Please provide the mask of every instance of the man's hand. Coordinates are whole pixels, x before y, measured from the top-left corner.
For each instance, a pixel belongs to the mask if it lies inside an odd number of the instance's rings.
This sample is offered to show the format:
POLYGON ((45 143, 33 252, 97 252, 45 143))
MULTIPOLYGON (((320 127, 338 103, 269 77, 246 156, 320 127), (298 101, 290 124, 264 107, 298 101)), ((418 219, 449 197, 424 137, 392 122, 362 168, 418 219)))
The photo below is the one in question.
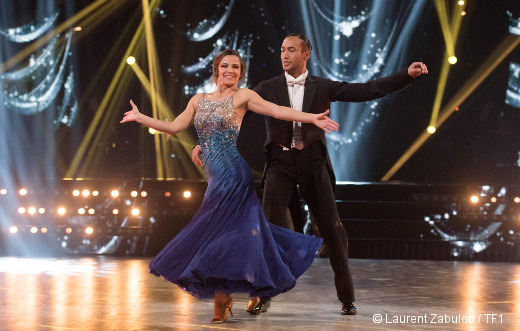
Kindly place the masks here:
POLYGON ((428 72, 427 68, 425 64, 421 62, 413 62, 408 69, 408 74, 413 78, 415 78, 422 74, 428 74, 428 72))
POLYGON ((202 167, 203 165, 203 164, 199 156, 201 155, 201 147, 200 145, 196 145, 192 150, 192 161, 197 165, 202 167))

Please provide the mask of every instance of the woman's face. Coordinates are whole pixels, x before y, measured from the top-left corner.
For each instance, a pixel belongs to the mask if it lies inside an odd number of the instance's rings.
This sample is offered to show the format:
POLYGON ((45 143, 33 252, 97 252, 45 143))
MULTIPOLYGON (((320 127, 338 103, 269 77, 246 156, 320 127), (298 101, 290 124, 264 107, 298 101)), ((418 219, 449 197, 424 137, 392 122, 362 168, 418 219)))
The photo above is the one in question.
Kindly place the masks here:
POLYGON ((237 56, 233 55, 225 55, 222 59, 218 67, 218 80, 222 85, 231 86, 237 84, 240 78, 241 64, 237 56))

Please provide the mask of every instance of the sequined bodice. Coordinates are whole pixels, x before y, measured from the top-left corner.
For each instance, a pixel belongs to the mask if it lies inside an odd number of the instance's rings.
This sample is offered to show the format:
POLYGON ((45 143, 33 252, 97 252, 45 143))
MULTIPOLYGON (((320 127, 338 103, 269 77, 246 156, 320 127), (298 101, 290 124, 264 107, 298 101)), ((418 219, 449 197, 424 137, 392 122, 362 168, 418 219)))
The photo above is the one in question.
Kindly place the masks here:
POLYGON ((216 157, 224 157, 233 155, 238 154, 236 147, 236 143, 239 133, 242 121, 242 117, 238 115, 233 105, 233 100, 231 96, 218 101, 210 101, 203 96, 198 103, 194 119, 194 124, 198 134, 204 160, 205 164, 216 157))

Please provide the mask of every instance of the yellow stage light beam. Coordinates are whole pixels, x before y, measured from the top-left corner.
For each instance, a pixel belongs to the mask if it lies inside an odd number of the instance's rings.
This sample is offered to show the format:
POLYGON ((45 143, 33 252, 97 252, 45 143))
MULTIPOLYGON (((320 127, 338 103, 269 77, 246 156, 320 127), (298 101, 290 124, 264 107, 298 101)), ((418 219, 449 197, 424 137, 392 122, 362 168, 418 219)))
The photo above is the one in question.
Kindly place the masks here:
MULTIPOLYGON (((448 17, 444 0, 435 0, 435 4, 441 25, 441 27, 446 43, 446 50, 445 59, 447 59, 451 56, 455 56, 455 47, 462 20, 461 16, 457 14, 459 7, 465 8, 465 5, 462 6, 455 4, 452 12, 451 23, 448 21, 448 17)), ((430 126, 437 127, 437 120, 440 108, 443 98, 451 65, 450 65, 448 61, 443 61, 436 93, 429 125, 430 126)))
POLYGON ((435 0, 434 2, 440 23, 447 50, 447 53, 451 56, 455 55, 454 47, 454 43, 450 26, 448 19, 447 11, 444 0, 435 0))
MULTIPOLYGON (((99 137, 103 132, 100 127, 100 124, 103 119, 103 116, 107 117, 106 109, 108 108, 108 104, 118 99, 115 96, 121 93, 124 89, 122 85, 128 86, 130 82, 130 79, 121 79, 124 73, 127 65, 126 60, 131 54, 135 53, 136 46, 138 42, 142 42, 142 32, 144 28, 144 24, 141 22, 128 47, 109 86, 95 115, 81 143, 79 148, 74 157, 65 175, 65 178, 73 178, 79 176, 78 171, 81 161, 84 159, 85 155, 94 154, 94 150, 87 154, 87 150, 89 147, 94 149, 98 148, 95 144, 91 144, 95 134, 99 137)), ((103 127, 105 127, 108 121, 104 119, 103 127)), ((83 173, 89 167, 83 166, 83 173)), ((112 116, 115 120, 114 112, 112 112, 112 116)), ((91 163, 88 159, 84 162, 91 163)))
MULTIPOLYGON (((439 117, 437 124, 437 129, 444 123, 455 110, 458 105, 462 104, 465 100, 484 80, 520 43, 520 36, 512 35, 508 35, 496 49, 459 91, 444 107, 439 117)), ((388 181, 402 166, 422 145, 431 135, 425 130, 419 137, 401 157, 381 179, 381 181, 388 181)))
MULTIPOLYGON (((149 10, 148 0, 142 0, 143 14, 143 18, 145 26, 146 46, 148 60, 149 76, 150 76, 149 83, 149 93, 151 100, 153 117, 158 117, 157 102, 158 95, 156 87, 160 84, 157 78, 159 76, 158 63, 159 63, 157 55, 155 42, 149 10)), ((161 138, 159 135, 154 136, 156 163, 157 178, 165 178, 165 168, 167 168, 164 157, 161 138)))
POLYGON ((0 68, 0 74, 4 73, 17 64, 23 60, 28 57, 44 45, 54 37, 59 34, 73 26, 76 26, 79 21, 88 16, 94 13, 95 11, 100 10, 100 7, 108 3, 113 2, 106 0, 98 0, 88 6, 61 24, 56 28, 49 32, 21 51, 2 64, 0 68))

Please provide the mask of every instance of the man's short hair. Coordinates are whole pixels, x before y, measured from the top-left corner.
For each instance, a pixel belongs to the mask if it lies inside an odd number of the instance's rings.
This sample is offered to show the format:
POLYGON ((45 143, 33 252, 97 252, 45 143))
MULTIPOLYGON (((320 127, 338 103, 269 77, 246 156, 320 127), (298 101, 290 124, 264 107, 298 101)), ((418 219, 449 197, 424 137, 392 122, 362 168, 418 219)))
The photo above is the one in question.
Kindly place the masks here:
POLYGON ((304 34, 296 33, 291 33, 286 37, 296 37, 302 40, 303 44, 304 51, 310 51, 312 50, 312 46, 310 41, 308 37, 304 34))

